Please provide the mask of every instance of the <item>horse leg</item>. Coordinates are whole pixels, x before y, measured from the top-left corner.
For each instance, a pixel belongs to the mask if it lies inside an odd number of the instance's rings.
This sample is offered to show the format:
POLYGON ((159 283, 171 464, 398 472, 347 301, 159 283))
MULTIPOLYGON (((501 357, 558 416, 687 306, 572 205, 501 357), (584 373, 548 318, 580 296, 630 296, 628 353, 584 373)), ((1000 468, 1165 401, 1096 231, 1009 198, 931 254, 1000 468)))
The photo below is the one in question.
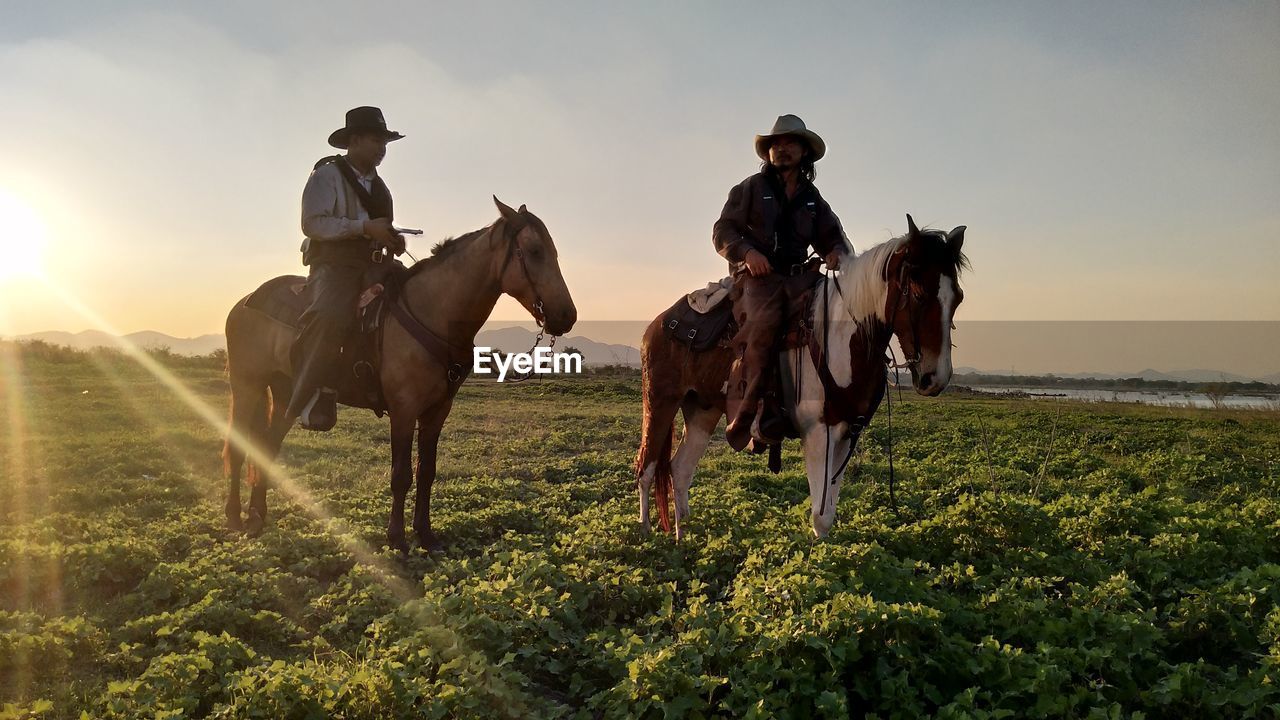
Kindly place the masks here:
POLYGON ((406 413, 399 413, 392 411, 391 416, 391 440, 392 462, 391 475, 392 505, 387 528, 387 540, 389 546, 403 553, 408 553, 408 545, 405 537, 404 516, 404 508, 407 495, 413 479, 411 460, 416 417, 406 413))
POLYGON ((716 426, 722 414, 718 408, 701 409, 695 401, 687 400, 684 404, 683 411, 685 426, 683 438, 671 464, 671 473, 675 499, 675 540, 680 541, 684 534, 683 522, 689 515, 688 497, 691 484, 698 463, 705 453, 716 426))
MULTIPOLYGON (((223 448, 224 470, 228 482, 227 497, 224 508, 227 529, 236 532, 243 529, 240 491, 242 467, 245 459, 245 454, 232 439, 230 432, 223 448)), ((237 427, 233 418, 230 423, 232 431, 237 427)), ((232 413, 234 413, 234 400, 232 413)))
POLYGON ((842 467, 850 447, 851 440, 847 435, 847 426, 843 423, 830 427, 819 421, 810 426, 803 440, 806 468, 810 490, 812 530, 817 538, 824 538, 834 523, 837 502, 846 466, 842 467))
POLYGON ((269 411, 264 419, 262 430, 255 439, 261 458, 261 463, 256 462, 248 515, 245 530, 251 536, 259 535, 265 526, 268 513, 266 495, 270 478, 270 465, 274 463, 286 435, 292 427, 293 419, 287 416, 287 408, 290 402, 292 389, 290 379, 279 375, 270 382, 270 402, 269 411))
POLYGON ((444 421, 453 402, 449 400, 443 403, 443 408, 430 410, 418 419, 418 460, 416 478, 416 492, 413 528, 418 538, 420 547, 429 552, 443 550, 443 546, 431 529, 430 510, 431 494, 436 471, 438 441, 444 421))
MULTIPOLYGON (((267 398, 266 384, 247 378, 233 378, 231 385, 231 404, 228 435, 223 448, 224 470, 228 479, 228 492, 225 506, 226 526, 229 530, 238 531, 243 530, 241 496, 241 473, 248 452, 243 442, 253 442, 265 421, 267 398)), ((254 472, 251 462, 248 473, 251 484, 254 472)))
POLYGON ((670 530, 668 502, 671 492, 671 458, 675 416, 679 406, 679 398, 657 394, 662 391, 654 387, 654 383, 646 381, 641 442, 635 465, 640 506, 640 522, 642 530, 646 533, 650 531, 650 489, 656 482, 656 489, 659 517, 664 530, 670 530))

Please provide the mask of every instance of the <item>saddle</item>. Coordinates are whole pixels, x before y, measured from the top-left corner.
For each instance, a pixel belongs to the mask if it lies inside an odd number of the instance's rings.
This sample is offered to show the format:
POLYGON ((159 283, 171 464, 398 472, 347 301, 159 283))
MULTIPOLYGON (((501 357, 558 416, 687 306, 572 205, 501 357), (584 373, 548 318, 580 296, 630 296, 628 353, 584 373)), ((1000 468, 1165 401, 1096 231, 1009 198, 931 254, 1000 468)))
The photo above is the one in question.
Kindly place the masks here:
POLYGON ((693 352, 703 352, 718 347, 727 347, 729 342, 736 333, 738 327, 732 312, 732 303, 728 301, 734 285, 731 276, 716 282, 709 283, 707 288, 692 292, 682 297, 662 315, 665 334, 673 340, 689 346, 693 352))
MULTIPOLYGON (((693 353, 729 347, 739 328, 734 307, 740 292, 732 277, 728 277, 685 295, 662 315, 664 333, 672 339, 688 346, 693 353)), ((796 267, 799 277, 796 281, 804 286, 804 291, 797 294, 789 307, 776 341, 776 349, 780 351, 806 347, 812 334, 813 299, 817 285, 824 276, 818 271, 819 261, 796 267)), ((773 363, 763 396, 770 413, 780 424, 780 435, 795 439, 801 437, 784 406, 782 389, 790 379, 783 376, 781 364, 773 363)), ((781 469, 780 444, 768 445, 770 470, 776 473, 781 469)), ((752 444, 755 452, 763 452, 766 448, 752 444)))
MULTIPOLYGON (((398 296, 398 290, 405 268, 398 266, 365 275, 366 286, 352 309, 359 318, 339 352, 339 399, 342 404, 371 409, 380 417, 387 411, 386 402, 379 380, 381 333, 387 313, 398 296)), ((265 283, 246 299, 245 305, 297 331, 301 331, 300 317, 312 301, 305 276, 280 276, 265 283)))
MULTIPOLYGON (((693 291, 681 298, 662 315, 664 332, 672 339, 688 346, 695 352, 702 352, 718 347, 728 347, 739 327, 733 309, 738 293, 733 277, 726 277, 718 281, 709 283, 706 288, 693 291)), ((818 262, 812 261, 803 271, 808 283, 806 290, 788 310, 778 348, 789 350, 806 345, 811 324, 813 298, 816 286, 823 276, 817 269, 818 262)))

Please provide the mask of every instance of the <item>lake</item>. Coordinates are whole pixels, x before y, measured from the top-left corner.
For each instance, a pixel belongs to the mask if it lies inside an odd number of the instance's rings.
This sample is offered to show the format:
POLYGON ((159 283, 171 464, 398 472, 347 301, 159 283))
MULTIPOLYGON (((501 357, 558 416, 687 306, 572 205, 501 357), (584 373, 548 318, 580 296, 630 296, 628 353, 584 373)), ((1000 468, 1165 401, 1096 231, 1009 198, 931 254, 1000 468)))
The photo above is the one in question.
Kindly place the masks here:
POLYGON ((1162 406, 1207 408, 1220 407, 1238 409, 1280 410, 1280 395, 1228 395, 1221 397, 1216 406, 1214 400, 1204 393, 1173 391, 1148 391, 1093 389, 1072 389, 1037 387, 999 386, 971 386, 967 388, 977 393, 996 395, 1025 395, 1035 399, 1135 403, 1162 406))

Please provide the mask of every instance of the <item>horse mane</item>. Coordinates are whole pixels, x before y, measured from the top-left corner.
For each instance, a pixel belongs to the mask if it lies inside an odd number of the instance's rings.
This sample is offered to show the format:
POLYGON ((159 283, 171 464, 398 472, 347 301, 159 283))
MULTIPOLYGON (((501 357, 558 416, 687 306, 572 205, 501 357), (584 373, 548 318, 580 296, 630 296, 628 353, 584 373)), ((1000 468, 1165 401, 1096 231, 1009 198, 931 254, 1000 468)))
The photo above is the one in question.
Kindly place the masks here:
MULTIPOLYGON (((906 244, 908 236, 902 235, 876 245, 853 258, 853 266, 841 274, 842 278, 847 277, 851 282, 840 284, 846 306, 851 317, 860 324, 874 317, 882 322, 887 322, 884 312, 888 281, 884 271, 891 256, 906 244)), ((929 265, 942 265, 942 273, 958 281, 962 270, 970 268, 968 257, 961 251, 956 251, 945 241, 946 235, 944 231, 932 229, 921 229, 918 236, 923 240, 922 249, 929 265)))
POLYGON ((841 285, 844 301, 849 314, 857 323, 864 323, 874 317, 882 322, 887 322, 884 312, 885 299, 888 289, 888 283, 883 271, 889 257, 906 243, 906 236, 900 236, 874 246, 852 258, 852 267, 841 273, 841 279, 847 279, 841 285))
POLYGON ((963 270, 970 268, 969 260, 962 250, 958 251, 946 242, 947 232, 940 230, 927 228, 919 230, 921 237, 928 238, 921 249, 925 257, 924 264, 932 266, 941 266, 943 274, 958 280, 963 270))
MULTIPOLYGON (((503 220, 499 219, 493 223, 474 231, 455 237, 449 237, 437 243, 432 247, 430 256, 424 257, 409 268, 410 276, 432 265, 437 261, 447 258, 475 238, 489 231, 503 220)), ((522 213, 526 222, 533 226, 544 238, 550 239, 550 234, 542 220, 531 213, 522 213)), ((552 257, 558 257, 553 243, 548 242, 551 249, 552 257)))
POLYGON ((472 240, 492 228, 492 224, 456 237, 448 237, 436 243, 431 250, 431 254, 415 262, 409 269, 410 277, 415 274, 454 254, 458 249, 466 245, 472 240))

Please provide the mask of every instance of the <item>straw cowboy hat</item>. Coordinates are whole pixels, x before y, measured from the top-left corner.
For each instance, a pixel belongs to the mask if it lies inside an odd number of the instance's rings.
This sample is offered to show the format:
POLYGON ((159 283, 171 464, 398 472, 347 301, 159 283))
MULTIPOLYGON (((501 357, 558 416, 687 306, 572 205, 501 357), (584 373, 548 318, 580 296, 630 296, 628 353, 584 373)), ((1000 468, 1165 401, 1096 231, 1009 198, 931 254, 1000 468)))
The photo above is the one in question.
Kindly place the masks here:
POLYGON ((816 162, 824 156, 826 149, 825 143, 822 138, 812 131, 807 129, 803 121, 795 115, 787 114, 778 117, 771 131, 765 134, 755 136, 755 149, 758 156, 768 163, 768 150, 773 138, 786 135, 796 136, 807 143, 813 155, 812 160, 816 162))
POLYGON ((361 106, 347 111, 345 118, 346 126, 335 131, 328 137, 328 143, 335 148, 346 149, 348 145, 350 135, 354 132, 374 131, 382 133, 388 142, 400 139, 404 137, 401 133, 388 130, 381 110, 377 107, 361 106))

